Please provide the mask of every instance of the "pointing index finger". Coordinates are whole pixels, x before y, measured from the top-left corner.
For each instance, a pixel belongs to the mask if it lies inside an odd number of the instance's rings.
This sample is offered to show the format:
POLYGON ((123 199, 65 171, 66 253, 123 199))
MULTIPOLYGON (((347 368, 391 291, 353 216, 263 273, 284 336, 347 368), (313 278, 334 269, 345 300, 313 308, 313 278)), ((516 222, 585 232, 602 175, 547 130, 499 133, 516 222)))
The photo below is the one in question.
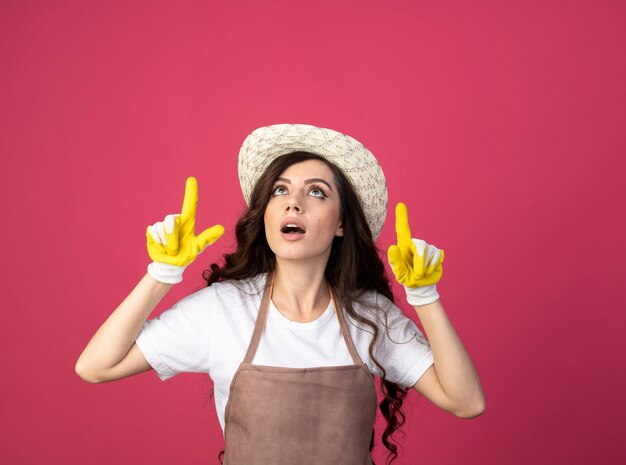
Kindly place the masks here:
POLYGON ((407 208, 405 204, 401 202, 399 202, 396 207, 396 231, 398 244, 402 250, 403 249, 408 250, 412 242, 411 238, 411 234, 409 226, 407 208))
POLYGON ((181 222, 186 222, 186 220, 191 219, 191 220, 195 219, 196 212, 198 199, 198 186, 197 181, 195 177, 188 177, 186 181, 185 195, 184 197, 181 214, 181 222))

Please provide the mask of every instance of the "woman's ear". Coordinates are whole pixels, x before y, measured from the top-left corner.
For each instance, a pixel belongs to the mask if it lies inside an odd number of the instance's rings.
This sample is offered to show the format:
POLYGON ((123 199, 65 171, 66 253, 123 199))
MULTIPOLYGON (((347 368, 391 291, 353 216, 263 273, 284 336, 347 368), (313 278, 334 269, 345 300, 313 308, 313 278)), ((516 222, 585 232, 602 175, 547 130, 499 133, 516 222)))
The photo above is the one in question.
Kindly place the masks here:
POLYGON ((340 224, 337 230, 336 235, 337 236, 344 236, 343 226, 340 224))

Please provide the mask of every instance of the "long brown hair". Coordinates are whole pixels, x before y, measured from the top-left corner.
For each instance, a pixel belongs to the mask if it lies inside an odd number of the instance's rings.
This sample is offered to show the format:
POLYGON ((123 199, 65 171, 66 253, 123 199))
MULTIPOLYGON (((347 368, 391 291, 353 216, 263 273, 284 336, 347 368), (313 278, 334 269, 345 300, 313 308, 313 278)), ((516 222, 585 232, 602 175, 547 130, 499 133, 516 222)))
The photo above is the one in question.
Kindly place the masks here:
MULTIPOLYGON (((318 159, 325 163, 333 172, 340 199, 341 217, 344 233, 342 237, 335 236, 325 271, 325 279, 332 288, 337 308, 344 308, 351 318, 371 328, 373 338, 369 346, 369 355, 381 372, 380 387, 384 397, 378 406, 387 422, 387 426, 382 436, 382 442, 389 451, 388 464, 398 457, 396 445, 391 442, 391 435, 404 424, 405 416, 401 409, 404 398, 409 391, 386 379, 386 372, 373 353, 379 334, 379 326, 355 311, 352 304, 356 302, 365 307, 378 312, 383 316, 387 327, 386 311, 374 306, 363 298, 364 291, 375 290, 394 303, 393 296, 385 269, 357 196, 349 181, 340 169, 319 155, 306 152, 294 152, 274 159, 256 183, 251 196, 249 206, 239 219, 235 229, 237 248, 234 253, 224 255, 225 264, 221 267, 214 263, 202 274, 208 286, 218 281, 247 279, 266 272, 274 272, 276 268, 276 258, 266 239, 264 223, 264 214, 271 197, 273 184, 286 168, 296 163, 311 159, 318 159)), ((369 451, 374 448, 374 431, 372 431, 369 451)), ((225 450, 217 454, 221 464, 225 450)))

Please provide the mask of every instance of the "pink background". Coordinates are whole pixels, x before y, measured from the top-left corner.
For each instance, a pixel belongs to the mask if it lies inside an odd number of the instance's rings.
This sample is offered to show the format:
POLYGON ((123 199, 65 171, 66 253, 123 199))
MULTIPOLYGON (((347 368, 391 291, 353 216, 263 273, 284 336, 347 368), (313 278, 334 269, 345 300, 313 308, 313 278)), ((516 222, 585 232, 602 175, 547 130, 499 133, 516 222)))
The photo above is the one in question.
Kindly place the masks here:
MULTIPOLYGON (((338 129, 362 141, 379 159, 388 179, 391 206, 378 244, 383 252, 395 241, 394 208, 398 201, 406 202, 413 235, 445 250, 444 274, 438 287, 443 305, 479 372, 487 401, 487 412, 472 420, 458 419, 411 392, 405 404, 407 419, 399 464, 624 464, 624 329, 625 193, 625 106, 626 8, 621 1, 502 2, 484 1, 318 2, 188 1, 44 2, 3 0, 0 9, 0 132, 3 265, 0 269, 2 325, 0 360, 4 374, 0 389, 0 460, 7 464, 215 464, 223 443, 207 375, 184 373, 163 384, 152 371, 116 382, 91 385, 74 374, 75 361, 93 334, 145 274, 149 259, 145 245, 145 227, 180 209, 187 175, 199 181, 198 231, 221 222, 227 234, 186 270, 184 282, 171 291, 152 314, 152 318, 204 284, 200 272, 233 248, 233 227, 244 206, 237 175, 237 151, 246 134, 259 126, 292 121, 338 129)), ((419 323, 400 286, 395 287, 400 307, 419 323)), ((387 451, 378 441, 373 458, 382 465, 387 451)))

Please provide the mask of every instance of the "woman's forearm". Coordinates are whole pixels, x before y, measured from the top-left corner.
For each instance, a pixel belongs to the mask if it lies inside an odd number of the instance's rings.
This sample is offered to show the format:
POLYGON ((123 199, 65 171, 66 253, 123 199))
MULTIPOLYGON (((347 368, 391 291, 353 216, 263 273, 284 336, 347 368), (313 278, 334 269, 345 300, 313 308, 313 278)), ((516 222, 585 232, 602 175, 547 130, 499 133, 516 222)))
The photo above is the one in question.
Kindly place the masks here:
POLYGON ((457 404, 460 410, 482 412, 485 407, 485 400, 480 381, 473 364, 461 341, 446 314, 440 299, 430 304, 414 307, 422 324, 432 350, 437 374, 442 387, 449 399, 457 404))
POLYGON ((126 298, 108 318, 96 332, 76 362, 75 371, 84 378, 93 377, 111 368, 117 364, 126 356, 140 332, 143 324, 156 306, 167 293, 173 285, 158 282, 147 273, 126 298))

